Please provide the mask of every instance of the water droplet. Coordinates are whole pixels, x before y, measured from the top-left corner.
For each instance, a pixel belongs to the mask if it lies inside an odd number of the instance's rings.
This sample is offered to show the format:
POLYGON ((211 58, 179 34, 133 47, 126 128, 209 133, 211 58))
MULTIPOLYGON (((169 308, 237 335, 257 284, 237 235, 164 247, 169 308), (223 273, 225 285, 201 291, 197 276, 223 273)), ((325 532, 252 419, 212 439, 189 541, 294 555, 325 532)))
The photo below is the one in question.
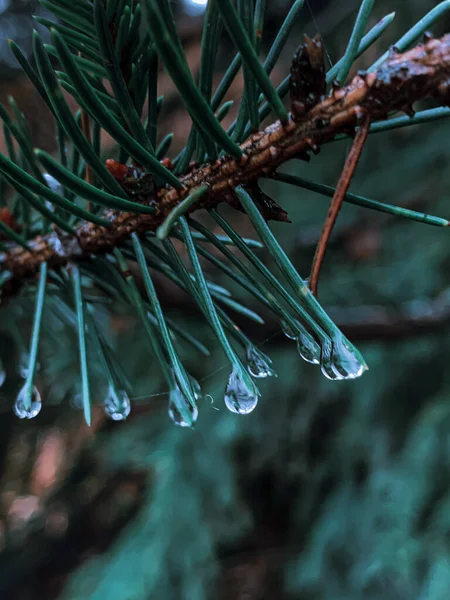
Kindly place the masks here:
POLYGON ((22 419, 28 418, 29 419, 33 418, 38 415, 42 407, 41 395, 35 386, 32 387, 30 396, 29 407, 26 407, 27 393, 29 391, 26 383, 19 392, 15 402, 14 411, 17 416, 22 419))
POLYGON ((341 380, 345 378, 339 373, 335 369, 332 360, 332 346, 331 342, 328 338, 322 341, 321 352, 321 356, 320 363, 322 372, 325 377, 331 380, 341 380))
POLYGON ((320 364, 320 356, 321 352, 320 347, 311 335, 299 321, 295 321, 296 323, 295 329, 282 320, 283 332, 287 338, 297 340, 297 348, 300 356, 307 362, 313 364, 320 364))
POLYGON ((63 189, 60 183, 53 176, 48 173, 43 173, 43 176, 49 188, 55 193, 60 194, 58 195, 63 195, 63 189))
POLYGON ((313 364, 320 364, 320 359, 321 351, 320 347, 310 334, 305 331, 299 333, 297 340, 297 348, 300 356, 307 362, 313 364))
MULTIPOLYGON (((187 400, 180 389, 177 387, 170 391, 169 397, 168 412, 169 416, 175 425, 182 427, 191 427, 196 421, 198 417, 198 408, 191 405, 187 400), (184 410, 179 410, 181 405, 184 410)), ((197 399, 197 394, 193 383, 194 391, 194 395, 197 399)), ((197 380, 191 379, 191 383, 197 380)), ((200 388, 197 381, 198 389, 200 388)))
POLYGON ((368 367, 358 350, 348 342, 341 338, 335 338, 333 345, 332 361, 334 371, 340 373, 343 379, 354 379, 360 377, 368 367))
POLYGON ((110 387, 107 398, 106 397, 104 408, 106 415, 114 421, 118 421, 125 420, 129 416, 131 408, 129 398, 126 392, 120 389, 116 390, 112 387, 110 387))
POLYGON ((272 376, 277 376, 275 372, 270 365, 272 361, 269 356, 268 356, 259 350, 254 346, 249 346, 247 349, 247 361, 248 359, 247 369, 251 375, 255 378, 264 378, 272 376))
POLYGON ((287 338, 295 340, 296 339, 298 334, 297 333, 287 322, 281 320, 281 324, 282 330, 284 334, 287 338))
POLYGON ((252 412, 258 404, 258 390, 250 379, 247 383, 240 372, 233 370, 229 378, 225 392, 224 401, 226 406, 231 412, 239 414, 247 414, 252 412))

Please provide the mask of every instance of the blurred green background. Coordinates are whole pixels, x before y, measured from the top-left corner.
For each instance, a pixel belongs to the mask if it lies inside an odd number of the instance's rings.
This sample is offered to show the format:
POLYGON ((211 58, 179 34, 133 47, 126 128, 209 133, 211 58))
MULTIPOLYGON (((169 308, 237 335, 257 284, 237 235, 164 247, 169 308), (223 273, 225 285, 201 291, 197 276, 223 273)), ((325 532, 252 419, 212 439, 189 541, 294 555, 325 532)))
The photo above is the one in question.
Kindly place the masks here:
MULTIPOLYGON (((194 431, 174 427, 167 415, 167 397, 132 317, 116 306, 113 322, 121 364, 133 383, 132 416, 124 423, 107 422, 99 405, 90 431, 76 406, 77 381, 76 346, 59 316, 48 309, 40 377, 44 408, 34 421, 20 423, 11 412, 20 377, 11 375, 1 390, 0 439, 0 597, 15 600, 173 600, 239 599, 252 600, 447 600, 450 596, 450 338, 450 261, 448 231, 344 205, 329 247, 321 277, 320 300, 367 359, 370 369, 359 381, 327 382, 316 367, 301 361, 294 346, 268 314, 265 326, 238 321, 272 358, 278 377, 262 382, 259 407, 247 417, 228 414, 223 404, 223 391, 229 372, 219 352, 201 360, 188 350, 184 359, 207 393, 194 431)), ((443 121, 370 136, 350 190, 371 198, 446 217, 450 217, 449 122, 443 121)), ((275 223, 272 228, 303 276, 307 276, 328 203, 324 197, 267 180, 261 186, 288 211, 293 224, 275 223)), ((290 59, 304 32, 321 32, 333 63, 343 54, 359 2, 310 1, 314 19, 306 7, 274 75, 279 81, 288 73, 290 59)), ((368 65, 438 2, 426 0, 378 0, 370 25, 394 9, 397 17, 387 34, 358 61, 358 66, 368 65)), ((335 185, 349 148, 348 140, 328 144, 310 163, 292 162, 282 169, 330 185, 335 185)), ((20 356, 20 336, 10 334, 10 318, 26 330, 32 304, 22 300, 0 315, 0 354, 11 374, 20 356)), ((0 36, 15 37, 4 29, 21 7, 20 32, 25 41, 31 30, 29 15, 36 12, 36 3, 13 0, 0 15, 0 36)), ((178 2, 179 23, 194 66, 202 16, 190 16, 178 2)), ((182 313, 190 327, 196 327, 197 312, 163 282, 159 284, 169 315, 182 313)), ((12 60, 3 59, 8 79, 0 96, 14 93, 22 106, 33 103, 26 83, 9 69, 12 60)), ((37 106, 32 115, 36 142, 51 148, 53 139, 48 115, 37 106)), ((266 49, 291 3, 268 2, 266 49)), ((184 133, 179 100, 174 96, 167 113, 167 127, 175 127, 181 145, 184 133)), ((215 340, 198 324, 197 333, 212 350, 215 340)), ((436 35, 450 30, 450 16, 433 29, 436 35)), ((237 214, 242 233, 254 234, 237 214)), ((222 56, 224 68, 230 53, 225 41, 222 56)), ((219 272, 210 276, 233 289, 219 272)), ((97 402, 104 393, 98 371, 97 402)), ((238 291, 242 301, 254 302, 238 291)), ((239 98, 239 85, 231 92, 239 98)))

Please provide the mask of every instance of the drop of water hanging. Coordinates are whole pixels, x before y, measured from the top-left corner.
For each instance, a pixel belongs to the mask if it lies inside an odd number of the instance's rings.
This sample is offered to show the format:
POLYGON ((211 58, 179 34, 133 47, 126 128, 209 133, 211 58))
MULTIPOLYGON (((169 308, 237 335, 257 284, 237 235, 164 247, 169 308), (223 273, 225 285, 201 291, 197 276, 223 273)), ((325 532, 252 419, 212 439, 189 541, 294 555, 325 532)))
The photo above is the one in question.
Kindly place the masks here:
POLYGON ((354 379, 360 377, 368 368, 364 360, 356 348, 350 346, 342 339, 334 340, 332 356, 333 370, 341 374, 343 379, 354 379))
POLYGON ((42 403, 40 394, 36 387, 37 386, 33 386, 31 392, 30 405, 28 409, 25 405, 25 402, 27 394, 27 385, 25 384, 19 392, 16 399, 14 406, 14 411, 17 416, 22 419, 29 419, 33 418, 38 415, 42 407, 42 403))
POLYGON ((259 350, 254 346, 249 346, 247 349, 247 369, 251 375, 255 378, 264 378, 272 376, 277 376, 275 372, 270 365, 272 361, 269 356, 268 356, 259 350))
POLYGON ((321 354, 320 362, 321 370, 324 376, 332 381, 345 379, 340 373, 336 371, 333 365, 332 358, 332 346, 331 341, 327 339, 322 341, 321 354))
POLYGON ((324 364, 322 361, 321 366, 321 370, 324 376, 328 379, 334 381, 346 379, 340 373, 336 373, 331 365, 332 364, 324 364))
POLYGON ((224 401, 226 406, 231 412, 239 414, 249 414, 254 410, 258 402, 258 394, 255 385, 249 386, 239 372, 233 370, 229 378, 224 397, 224 401))
POLYGON ((310 334, 306 332, 300 332, 297 338, 297 349, 301 358, 307 362, 313 364, 320 364, 320 356, 321 352, 320 347, 310 334))
POLYGON ((281 324, 282 330, 285 336, 290 339, 294 340, 296 339, 298 334, 297 333, 287 322, 281 320, 281 324))
POLYGON ((283 333, 290 339, 297 340, 297 349, 301 358, 307 362, 313 364, 320 364, 320 356, 321 352, 320 347, 307 330, 296 320, 297 325, 296 329, 294 329, 284 321, 282 321, 283 333))
MULTIPOLYGON (((168 412, 169 416, 175 425, 182 427, 191 427, 196 421, 198 417, 198 408, 192 406, 182 393, 179 387, 175 387, 170 393, 169 397, 168 412), (185 409, 190 416, 189 421, 182 414, 177 405, 181 403, 185 404, 185 409)), ((193 381, 197 380, 190 379, 194 389, 194 395, 197 400, 197 393, 193 381)), ((199 391, 200 387, 197 381, 199 391)))
POLYGON ((104 409, 107 416, 115 421, 125 420, 129 416, 131 408, 129 397, 123 389, 115 390, 111 387, 105 402, 104 409))

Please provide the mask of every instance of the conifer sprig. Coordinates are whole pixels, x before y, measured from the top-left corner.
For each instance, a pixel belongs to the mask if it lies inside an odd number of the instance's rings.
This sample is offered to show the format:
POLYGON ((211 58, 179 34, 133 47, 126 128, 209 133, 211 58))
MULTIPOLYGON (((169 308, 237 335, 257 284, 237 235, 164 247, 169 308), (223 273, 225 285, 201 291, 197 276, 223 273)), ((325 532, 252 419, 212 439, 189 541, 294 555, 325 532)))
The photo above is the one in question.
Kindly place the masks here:
MULTIPOLYGON (((16 107, 12 116, 0 106, 9 156, 0 155, 1 187, 16 190, 13 200, 0 199, 9 218, 0 221, 3 248, 0 254, 0 299, 12 302, 20 291, 36 293, 40 307, 45 295, 57 294, 68 307, 75 302, 84 409, 89 423, 91 411, 88 348, 92 343, 109 387, 104 410, 115 420, 126 418, 130 408, 128 396, 116 375, 115 358, 94 318, 95 303, 86 286, 100 288, 106 296, 131 305, 142 324, 144 334, 170 392, 169 416, 180 426, 194 425, 202 390, 184 368, 175 339, 181 337, 205 354, 207 350, 192 334, 167 317, 151 273, 156 270, 191 295, 229 360, 231 372, 225 395, 226 406, 235 413, 249 413, 256 405, 260 394, 252 378, 274 375, 269 362, 226 313, 230 308, 261 323, 259 315, 204 276, 200 254, 270 310, 295 336, 300 354, 308 363, 319 364, 324 375, 332 380, 359 377, 367 367, 362 357, 326 314, 279 245, 266 223, 270 219, 286 219, 286 212, 257 188, 258 179, 267 176, 369 208, 443 227, 449 221, 347 193, 349 178, 343 192, 276 171, 288 160, 317 152, 321 145, 354 134, 363 121, 370 122, 369 134, 448 116, 450 109, 439 107, 420 112, 409 121, 394 114, 400 110, 411 114, 413 102, 431 96, 443 107, 450 103, 446 87, 450 63, 450 36, 431 40, 406 52, 421 33, 450 8, 450 2, 442 2, 399 40, 396 51, 384 56, 348 84, 322 95, 334 79, 343 85, 356 58, 380 37, 394 17, 390 14, 364 35, 373 2, 363 0, 343 58, 326 74, 320 63, 320 40, 299 50, 293 75, 276 88, 269 77, 295 21, 302 16, 303 0, 295 1, 265 60, 261 56, 265 1, 210 0, 205 17, 199 78, 196 83, 188 65, 168 0, 155 1, 74 0, 61 5, 51 0, 40 0, 60 22, 39 18, 39 22, 50 29, 52 44, 44 45, 36 31, 33 38, 35 69, 13 41, 10 48, 55 118, 59 150, 57 158, 31 146, 25 120, 16 107), (185 149, 172 162, 165 158, 174 135, 159 139, 159 118, 163 99, 158 97, 158 65, 170 73, 193 123, 185 149), (215 209, 222 201, 247 212, 262 242, 280 267, 286 286, 254 254, 261 243, 242 238, 215 209), (215 59, 225 29, 238 50, 217 89, 213 90, 215 59), (244 73, 244 92, 235 123, 226 131, 220 123, 232 105, 225 95, 240 68, 244 73), (185 216, 200 208, 208 208, 227 235, 222 236, 185 216), (121 162, 102 161, 99 135, 104 129, 119 146, 121 162), (80 104, 80 111, 73 116, 61 90, 66 90, 80 104), (185 245, 192 271, 183 262, 171 239, 185 245), (259 132, 259 125, 272 109, 280 119, 259 132), (287 112, 282 99, 291 88, 292 113, 287 112), (71 158, 66 157, 66 139, 72 147, 71 158), (242 358, 230 340, 245 350, 242 358), (242 257, 229 250, 230 244, 240 250, 242 257), (207 247, 212 244, 220 257, 207 247)), ((24 417, 32 414, 29 394, 24 417)), ((34 361, 38 342, 33 337, 34 361)))

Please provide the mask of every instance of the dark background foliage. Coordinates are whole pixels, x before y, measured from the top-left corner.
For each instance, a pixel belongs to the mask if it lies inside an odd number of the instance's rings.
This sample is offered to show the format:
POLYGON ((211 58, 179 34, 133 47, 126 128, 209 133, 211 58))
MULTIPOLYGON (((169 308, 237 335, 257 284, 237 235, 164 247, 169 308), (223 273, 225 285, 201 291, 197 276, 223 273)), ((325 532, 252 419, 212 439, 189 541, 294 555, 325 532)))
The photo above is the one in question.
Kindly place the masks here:
MULTIPOLYGON (((221 399, 228 372, 218 352, 200 363, 192 357, 188 369, 201 380, 207 393, 195 431, 176 429, 166 416, 167 398, 155 378, 138 329, 129 314, 117 314, 114 322, 123 369, 136 372, 131 415, 125 424, 107 423, 99 407, 90 430, 76 409, 76 349, 60 332, 63 326, 56 316, 44 336, 46 362, 40 376, 46 408, 33 422, 18 422, 12 413, 14 381, 2 388, 0 451, 0 595, 10 599, 119 600, 232 598, 330 600, 447 600, 450 588, 450 501, 449 474, 450 378, 448 374, 450 305, 448 231, 345 205, 331 241, 321 280, 321 301, 362 351, 371 369, 355 382, 328 382, 316 369, 300 361, 294 343, 285 338, 278 323, 268 320, 265 326, 247 325, 273 360, 278 376, 264 383, 258 409, 243 418, 226 412, 221 399)), ((370 136, 351 190, 378 200, 444 216, 449 215, 448 122, 440 122, 370 136)), ((303 276, 307 274, 328 203, 319 195, 265 181, 263 186, 288 212, 293 222, 272 227, 303 276)), ((296 27, 297 36, 320 29, 333 62, 342 55, 358 3, 311 2, 315 24, 305 9, 305 20, 296 27)), ((377 3, 372 22, 394 9, 397 17, 386 36, 359 61, 367 65, 437 2, 384 0, 377 3)), ((298 162, 286 165, 285 171, 335 185, 350 143, 343 141, 327 145, 309 164, 298 162)), ((3 95, 13 92, 33 120, 36 144, 51 146, 53 138, 47 114, 37 106, 34 112, 26 83, 9 70, 3 95)), ((33 2, 10 2, 0 17, 0 37, 14 37, 26 46, 33 2), (17 31, 12 36, 7 25, 17 18, 17 31)), ((178 18, 194 71, 198 63, 199 18, 188 18, 179 4, 178 18)), ((168 125, 182 140, 186 131, 175 96, 167 115, 168 125)), ((270 3, 266 34, 274 35, 288 3, 270 3)), ((18 359, 17 341, 2 336, 1 354, 7 366, 18 359)), ((168 312, 179 310, 186 300, 169 288, 163 291, 168 312)), ((285 76, 296 42, 294 34, 273 77, 285 76)), ((198 318, 189 305, 183 307, 186 321, 198 318)), ((5 49, 1 56, 3 70, 13 64, 5 49)), ((23 300, 21 324, 25 323, 31 308, 23 300)), ((440 22, 435 34, 449 29, 449 18, 440 22)), ((198 333, 214 348, 207 331, 198 333)), ((231 92, 239 97, 239 85, 231 92)))

